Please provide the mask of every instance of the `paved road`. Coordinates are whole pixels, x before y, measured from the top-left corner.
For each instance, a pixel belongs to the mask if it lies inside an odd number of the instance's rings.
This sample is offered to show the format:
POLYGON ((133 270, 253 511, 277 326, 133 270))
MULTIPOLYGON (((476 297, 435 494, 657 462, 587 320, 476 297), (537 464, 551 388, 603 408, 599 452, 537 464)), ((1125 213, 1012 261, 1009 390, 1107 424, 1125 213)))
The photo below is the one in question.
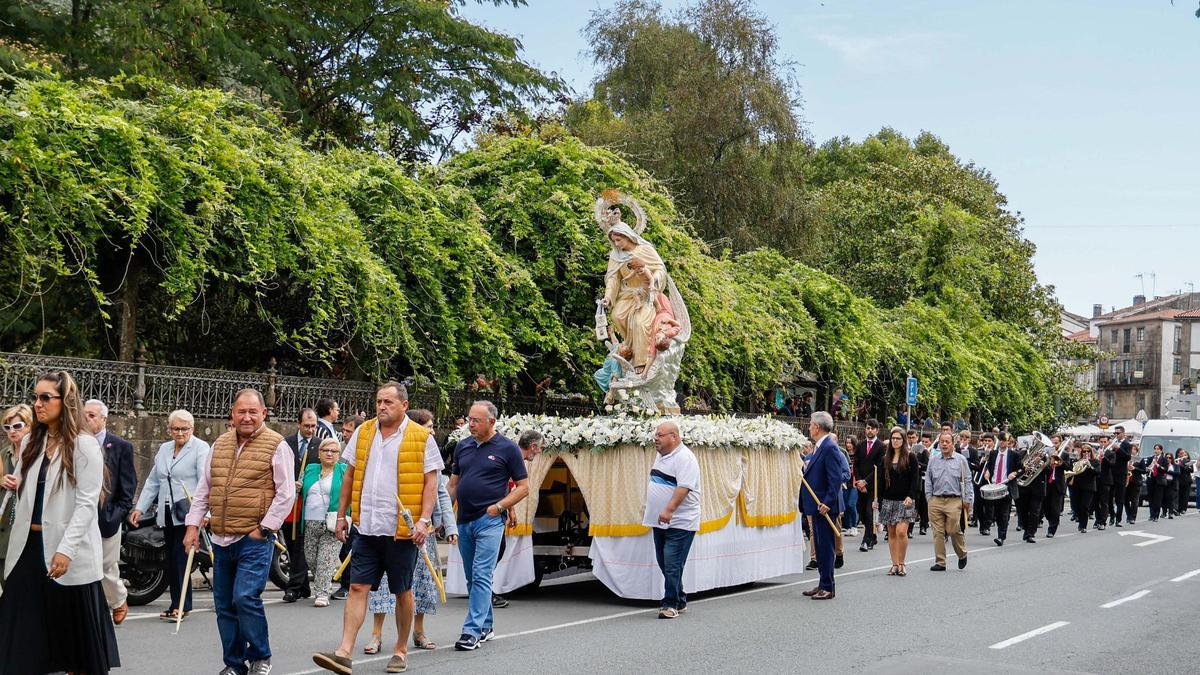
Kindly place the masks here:
MULTIPOLYGON (((443 645, 435 652, 411 652, 410 672, 432 673, 563 672, 766 672, 861 671, 869 673, 1123 672, 1152 673, 1200 671, 1200 517, 1192 516, 1081 535, 1069 531, 1031 546, 1017 539, 999 549, 977 534, 969 535, 970 563, 965 571, 931 572, 931 537, 914 537, 907 578, 886 577, 888 558, 885 547, 866 554, 848 549, 846 564, 837 577, 837 600, 814 602, 800 595, 815 583, 811 573, 693 597, 688 614, 675 621, 656 620, 656 604, 617 599, 595 580, 547 585, 535 596, 514 598, 511 607, 497 611, 497 640, 470 654, 452 651, 466 607, 463 598, 454 598, 426 623, 429 635, 443 645), (1133 530, 1173 538, 1165 540, 1118 534, 1133 530)), ((213 613, 198 611, 185 621, 180 635, 153 617, 166 606, 163 602, 137 609, 118 631, 125 673, 215 673, 221 666, 213 613)), ((340 634, 341 602, 320 610, 305 602, 281 605, 278 590, 266 592, 276 673, 315 673, 310 652, 333 648, 340 634)), ((358 656, 356 672, 382 672, 388 656, 358 656)), ((211 608, 211 594, 198 593, 197 607, 211 608)), ((395 629, 390 622, 384 633, 394 639, 395 629)))

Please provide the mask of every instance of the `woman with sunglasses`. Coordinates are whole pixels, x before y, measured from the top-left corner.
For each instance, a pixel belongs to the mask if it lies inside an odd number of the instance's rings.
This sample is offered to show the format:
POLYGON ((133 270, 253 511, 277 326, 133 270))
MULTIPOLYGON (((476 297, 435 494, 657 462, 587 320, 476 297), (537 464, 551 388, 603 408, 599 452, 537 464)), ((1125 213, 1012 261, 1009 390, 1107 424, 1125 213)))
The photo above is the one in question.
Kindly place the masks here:
POLYGON ((915 454, 909 450, 903 429, 897 426, 890 429, 888 446, 876 461, 877 470, 882 474, 880 481, 880 522, 886 527, 889 550, 892 564, 887 574, 891 576, 906 576, 906 558, 909 540, 909 526, 918 519, 915 504, 922 487, 919 465, 915 454))
POLYGON ((0 483, 4 489, 16 491, 17 507, 5 564, 6 591, 0 598, 0 671, 7 673, 105 673, 120 665, 111 614, 101 586, 103 554, 98 523, 98 510, 104 478, 104 462, 98 441, 83 427, 83 406, 77 386, 67 371, 42 374, 35 383, 34 406, 35 421, 28 436, 22 440, 16 467, 0 483))
POLYGON ((194 436, 194 417, 187 410, 176 410, 168 415, 167 426, 172 439, 160 445, 135 507, 128 517, 132 526, 138 527, 142 514, 156 504, 155 525, 164 529, 168 559, 170 607, 158 616, 162 621, 176 621, 177 612, 182 611, 185 618, 192 608, 192 593, 188 594, 181 609, 179 602, 185 579, 186 554, 182 544, 186 529, 184 520, 211 447, 194 436))
POLYGON ((338 461, 341 453, 340 442, 334 438, 326 438, 321 441, 318 451, 319 464, 308 464, 302 477, 301 502, 303 506, 304 530, 304 550, 309 569, 314 571, 315 607, 327 607, 332 589, 332 578, 339 564, 338 554, 342 543, 335 537, 336 519, 343 476, 347 465, 338 461))
MULTIPOLYGON (((21 442, 31 429, 33 418, 32 408, 25 404, 20 404, 6 410, 2 417, 3 428, 8 444, 0 447, 0 475, 6 475, 14 472, 21 442)), ((6 507, 0 512, 0 571, 4 568, 5 558, 11 525, 13 509, 6 507)), ((0 500, 8 493, 0 491, 0 500)), ((12 498, 9 498, 9 506, 13 504, 12 498)))
POLYGON ((1097 480, 1099 475, 1100 463, 1094 456, 1093 446, 1088 443, 1083 443, 1080 450, 1080 457, 1070 471, 1074 474, 1068 480, 1073 510, 1077 517, 1078 529, 1079 533, 1086 533, 1088 520, 1097 488, 1097 480))

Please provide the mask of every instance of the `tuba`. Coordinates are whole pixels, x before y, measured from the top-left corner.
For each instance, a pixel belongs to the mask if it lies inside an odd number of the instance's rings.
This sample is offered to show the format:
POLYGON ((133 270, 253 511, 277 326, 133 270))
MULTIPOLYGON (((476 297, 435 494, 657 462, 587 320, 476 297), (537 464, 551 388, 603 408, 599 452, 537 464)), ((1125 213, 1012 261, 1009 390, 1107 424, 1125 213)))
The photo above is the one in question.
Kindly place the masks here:
POLYGON ((1016 479, 1019 487, 1028 487, 1044 469, 1049 461, 1050 454, 1056 450, 1051 439, 1041 432, 1033 431, 1033 442, 1026 454, 1022 464, 1022 473, 1016 479))

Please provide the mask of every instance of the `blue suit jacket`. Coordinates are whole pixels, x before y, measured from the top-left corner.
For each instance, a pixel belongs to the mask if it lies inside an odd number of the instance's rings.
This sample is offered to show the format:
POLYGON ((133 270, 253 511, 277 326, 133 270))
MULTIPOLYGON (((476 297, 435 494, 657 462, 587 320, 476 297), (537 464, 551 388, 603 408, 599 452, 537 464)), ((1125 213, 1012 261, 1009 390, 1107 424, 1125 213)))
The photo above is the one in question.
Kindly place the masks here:
MULTIPOLYGON (((821 501, 829 508, 832 517, 843 511, 843 491, 841 487, 845 471, 843 468, 844 458, 832 439, 827 435, 821 439, 810 458, 804 474, 805 479, 821 501)), ((807 489, 801 487, 801 509, 805 515, 819 515, 818 506, 807 489)))

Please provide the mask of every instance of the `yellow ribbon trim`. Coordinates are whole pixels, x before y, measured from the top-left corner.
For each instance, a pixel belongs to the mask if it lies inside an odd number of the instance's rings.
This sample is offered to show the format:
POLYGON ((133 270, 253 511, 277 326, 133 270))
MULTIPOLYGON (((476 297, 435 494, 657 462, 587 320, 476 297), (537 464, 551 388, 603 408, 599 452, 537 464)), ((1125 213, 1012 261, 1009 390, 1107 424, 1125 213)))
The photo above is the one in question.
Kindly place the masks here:
POLYGON ((506 534, 516 536, 533 535, 533 527, 531 523, 519 523, 513 527, 509 528, 506 527, 506 534))
POLYGON ((614 537, 623 536, 638 536, 649 532, 650 528, 640 524, 591 524, 589 527, 589 536, 601 536, 614 537))
POLYGON ((781 514, 750 515, 747 510, 745 502, 744 493, 739 493, 738 498, 739 507, 743 524, 749 527, 775 527, 794 522, 799 512, 795 511, 781 514))
POLYGON ((705 534, 711 532, 718 531, 722 529, 727 525, 733 514, 733 510, 731 507, 730 511, 723 516, 715 519, 704 522, 702 522, 698 534, 705 534))

